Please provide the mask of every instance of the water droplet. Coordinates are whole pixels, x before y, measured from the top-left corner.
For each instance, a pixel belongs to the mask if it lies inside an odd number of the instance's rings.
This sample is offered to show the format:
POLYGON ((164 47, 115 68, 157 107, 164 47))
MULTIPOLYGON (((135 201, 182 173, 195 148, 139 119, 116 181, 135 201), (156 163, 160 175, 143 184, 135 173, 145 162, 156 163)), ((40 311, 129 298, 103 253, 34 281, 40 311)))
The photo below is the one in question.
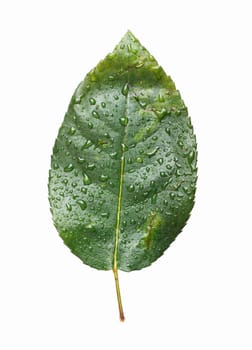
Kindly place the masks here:
POLYGON ((116 78, 115 77, 114 75, 109 75, 108 80, 112 81, 116 78))
POLYGON ((106 182, 108 180, 108 176, 103 174, 101 174, 99 178, 101 180, 99 181, 106 182))
POLYGON ((83 211, 84 210, 87 208, 87 203, 86 202, 82 200, 78 200, 77 203, 83 211))
POLYGON ((102 102, 101 105, 104 109, 106 107, 106 103, 104 102, 102 102))
POLYGON ((93 123, 89 122, 88 124, 88 128, 91 129, 93 128, 93 123))
POLYGON ((151 180, 150 183, 150 187, 154 187, 155 185, 155 181, 151 180))
POLYGON ((162 102, 160 103, 165 102, 165 97, 163 95, 159 94, 158 98, 159 102, 162 102))
POLYGON ((131 44, 128 44, 127 47, 129 52, 130 52, 136 55, 138 52, 139 51, 135 48, 133 48, 131 44))
POLYGON ((151 204, 156 204, 157 200, 157 194, 154 194, 151 199, 151 204))
POLYGON ((168 135, 170 136, 171 135, 171 131, 170 128, 167 127, 165 130, 168 135))
POLYGON ((134 36, 129 30, 127 33, 127 34, 131 41, 133 42, 137 42, 137 40, 134 36))
POLYGON ((73 188, 77 187, 77 183, 75 182, 73 182, 72 185, 73 188))
POLYGON ((94 170, 95 168, 95 164, 91 163, 87 165, 87 169, 90 170, 94 170))
POLYGON ((160 158, 157 160, 160 165, 164 164, 163 163, 163 158, 160 158))
POLYGON ((71 204, 67 203, 66 202, 66 207, 69 212, 70 210, 71 212, 72 208, 71 204))
POLYGON ((89 202, 93 202, 94 200, 94 195, 91 193, 89 193, 88 197, 89 195, 89 202))
POLYGON ((91 180, 86 173, 83 173, 83 183, 84 185, 88 185, 91 184, 91 180))
POLYGON ((138 69, 139 68, 143 67, 144 63, 145 62, 139 61, 136 65, 135 67, 138 69))
POLYGON ((150 170, 150 167, 146 167, 146 170, 148 174, 150 170))
POLYGON ((182 188, 183 190, 186 194, 190 194, 190 190, 189 190, 188 186, 183 186, 182 188))
POLYGON ((139 104, 141 108, 145 109, 147 105, 147 102, 143 100, 139 100, 139 104))
POLYGON ((86 194, 87 192, 87 188, 83 187, 81 188, 81 192, 86 194))
POLYGON ((122 89, 122 91, 121 91, 124 96, 127 96, 128 95, 129 87, 128 83, 125 83, 125 84, 122 89))
POLYGON ((158 65, 153 66, 150 68, 152 71, 157 72, 159 71, 161 67, 157 64, 158 65))
POLYGON ((162 186, 163 189, 165 190, 169 184, 169 181, 166 181, 162 186))
POLYGON ((73 164, 71 163, 69 163, 65 168, 64 166, 64 171, 67 172, 71 172, 74 168, 73 164))
POLYGON ((92 116, 98 119, 100 118, 100 116, 98 112, 94 110, 93 112, 92 110, 92 116))
POLYGON ((126 117, 123 117, 119 118, 119 121, 122 126, 126 126, 128 123, 128 118, 126 117))
POLYGON ((76 131, 77 130, 73 127, 72 126, 69 130, 69 134, 72 135, 74 135, 76 131))
POLYGON ((116 159, 117 153, 118 152, 112 152, 109 154, 112 159, 116 159))
POLYGON ((163 202, 165 206, 166 205, 167 206, 169 202, 167 202, 169 201, 165 199, 163 202))
POLYGON ((175 197, 175 193, 174 192, 170 192, 169 195, 171 199, 174 199, 175 197))
POLYGON ((85 158, 79 157, 77 159, 79 163, 84 163, 85 160, 83 159, 85 158))
POLYGON ((117 96, 116 94, 114 97, 115 100, 118 100, 119 98, 118 94, 117 96))
POLYGON ((87 140, 83 146, 82 145, 82 149, 86 149, 92 146, 92 141, 91 140, 87 140))
POLYGON ((158 139, 158 135, 157 137, 156 135, 152 137, 152 140, 156 141, 158 139))
POLYGON ((122 143, 121 146, 122 152, 126 152, 128 150, 128 146, 126 144, 122 143))
POLYGON ((106 138, 110 138, 110 134, 106 132, 104 134, 105 139, 106 138))
POLYGON ((82 95, 78 95, 80 96, 75 96, 75 103, 78 104, 81 102, 82 95))
POLYGON ((96 104, 96 100, 94 98, 90 98, 89 101, 91 105, 95 105, 96 104))
POLYGON ((56 163, 53 164, 53 169, 57 170, 59 167, 60 166, 56 163))
POLYGON ((182 141, 180 139, 177 143, 180 148, 182 148, 184 145, 182 141))
POLYGON ((109 213, 108 212, 104 212, 100 214, 102 215, 101 216, 104 218, 109 218, 109 213))
POLYGON ((194 173, 197 169, 197 168, 196 164, 191 164, 191 169, 194 173))
POLYGON ((130 157, 127 158, 127 163, 130 164, 134 163, 133 162, 133 159, 130 157))
POLYGON ((155 155, 159 149, 159 147, 157 147, 151 151, 145 154, 147 154, 147 156, 151 157, 155 155))
POLYGON ((188 120, 187 126, 191 129, 193 129, 192 122, 191 124, 191 119, 189 116, 189 122, 188 120))
POLYGON ((164 172, 160 172, 160 177, 166 177, 168 175, 164 172))
POLYGON ((65 185, 69 182, 67 181, 69 180, 65 179, 61 182, 65 185))
POLYGON ((134 192, 135 188, 136 187, 132 184, 128 186, 127 185, 127 190, 130 192, 134 192))
POLYGON ((163 118, 169 114, 166 108, 162 108, 161 110, 156 110, 155 113, 158 117, 160 119, 162 119, 163 118))
POLYGON ((143 163, 143 158, 141 157, 137 157, 136 160, 137 163, 143 163))
POLYGON ((95 74, 95 69, 94 69, 89 73, 90 81, 92 82, 96 82, 97 80, 97 78, 95 74))
POLYGON ((193 149, 188 155, 188 160, 190 164, 192 163, 195 157, 195 152, 193 149))

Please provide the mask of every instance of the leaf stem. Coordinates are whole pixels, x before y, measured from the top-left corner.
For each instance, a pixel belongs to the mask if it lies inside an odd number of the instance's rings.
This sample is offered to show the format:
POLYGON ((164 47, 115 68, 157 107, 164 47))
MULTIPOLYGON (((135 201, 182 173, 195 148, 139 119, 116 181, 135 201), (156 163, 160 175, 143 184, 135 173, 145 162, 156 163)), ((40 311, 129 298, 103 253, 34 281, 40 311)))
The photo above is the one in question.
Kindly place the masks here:
POLYGON ((121 296, 120 289, 118 274, 118 271, 116 266, 114 266, 113 270, 115 282, 117 298, 119 311, 120 321, 122 321, 122 323, 125 319, 123 309, 121 296))
MULTIPOLYGON (((124 153, 124 149, 122 149, 122 153, 120 165, 120 182, 118 198, 117 213, 117 218, 115 234, 115 244, 113 262, 113 270, 115 282, 117 298, 119 311, 120 319, 122 322, 125 319, 123 309, 121 297, 118 273, 117 263, 118 257, 119 234, 120 230, 121 210, 122 196, 123 182, 124 170, 125 160, 124 153)), ((124 135, 123 139, 124 141, 125 133, 125 128, 124 130, 124 135)))

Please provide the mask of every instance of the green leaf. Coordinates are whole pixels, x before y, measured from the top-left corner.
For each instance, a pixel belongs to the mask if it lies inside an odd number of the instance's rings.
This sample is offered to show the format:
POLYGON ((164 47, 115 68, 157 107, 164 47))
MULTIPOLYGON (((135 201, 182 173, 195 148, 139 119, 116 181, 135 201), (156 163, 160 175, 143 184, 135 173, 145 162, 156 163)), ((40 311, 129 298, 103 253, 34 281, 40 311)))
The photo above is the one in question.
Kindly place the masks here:
POLYGON ((186 107, 173 82, 150 54, 131 33, 127 32, 115 49, 88 74, 75 91, 54 145, 49 181, 49 197, 54 224, 65 243, 83 262, 97 269, 109 270, 113 269, 116 281, 119 304, 122 310, 117 270, 131 271, 146 267, 159 258, 183 228, 193 207, 196 182, 196 141, 186 107))

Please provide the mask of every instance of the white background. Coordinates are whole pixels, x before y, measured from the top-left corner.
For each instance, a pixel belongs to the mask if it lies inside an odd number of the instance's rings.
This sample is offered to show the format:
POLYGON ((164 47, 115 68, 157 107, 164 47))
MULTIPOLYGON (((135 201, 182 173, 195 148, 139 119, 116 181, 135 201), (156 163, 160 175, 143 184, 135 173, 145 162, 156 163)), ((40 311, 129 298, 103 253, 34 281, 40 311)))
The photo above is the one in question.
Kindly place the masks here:
POLYGON ((1 274, 0 279, 0 348, 4 350, 15 349, 35 350, 124 349, 219 350, 227 349, 252 350, 252 284, 251 279, 252 259, 251 198, 252 68, 251 41, 252 31, 250 1, 202 1, 190 0, 120 1, 74 1, 6 1, 0 4, 0 65, 1 127, 0 131, 1 167, 0 196, 1 212, 0 261, 1 274), (63 244, 52 223, 47 196, 47 181, 51 150, 60 125, 74 89, 87 73, 116 45, 127 29, 131 30, 146 48, 150 51, 176 83, 189 109, 197 136, 199 156, 198 164, 199 176, 196 203, 189 221, 183 232, 162 257, 150 267, 138 272, 120 273, 122 294, 126 318, 125 324, 119 322, 112 272, 98 271, 82 264, 63 244))

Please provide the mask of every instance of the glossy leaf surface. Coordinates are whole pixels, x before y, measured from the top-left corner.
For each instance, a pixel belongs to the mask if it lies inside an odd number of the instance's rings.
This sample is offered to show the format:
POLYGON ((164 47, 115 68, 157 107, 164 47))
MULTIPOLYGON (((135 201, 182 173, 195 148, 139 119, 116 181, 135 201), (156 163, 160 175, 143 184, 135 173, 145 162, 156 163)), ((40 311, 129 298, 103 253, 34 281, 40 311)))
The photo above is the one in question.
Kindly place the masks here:
POLYGON ((196 181, 196 142, 188 112, 173 82, 150 54, 129 31, 112 52, 92 70, 80 84, 75 91, 57 137, 53 151, 49 182, 49 197, 54 223, 65 244, 86 264, 98 269, 111 270, 115 264, 118 269, 129 271, 146 267, 159 258, 183 228, 193 207, 196 181))

